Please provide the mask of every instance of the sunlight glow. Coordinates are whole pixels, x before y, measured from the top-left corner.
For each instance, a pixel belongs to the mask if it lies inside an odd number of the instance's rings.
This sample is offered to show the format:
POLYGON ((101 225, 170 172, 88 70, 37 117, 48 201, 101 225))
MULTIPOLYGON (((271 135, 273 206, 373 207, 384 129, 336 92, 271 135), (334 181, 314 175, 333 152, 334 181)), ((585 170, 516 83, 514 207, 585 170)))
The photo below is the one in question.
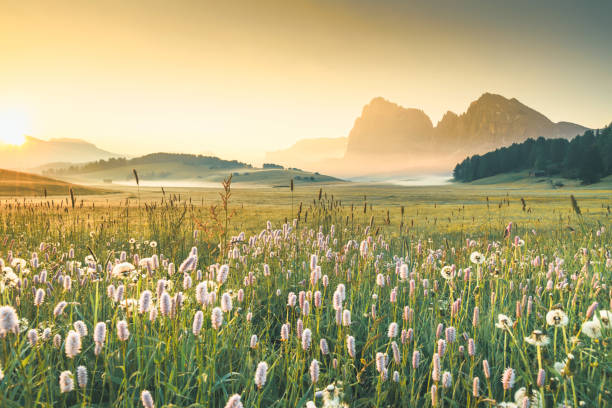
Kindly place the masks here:
POLYGON ((6 144, 19 146, 25 143, 25 136, 27 125, 27 121, 25 115, 14 111, 0 111, 0 144, 6 144))

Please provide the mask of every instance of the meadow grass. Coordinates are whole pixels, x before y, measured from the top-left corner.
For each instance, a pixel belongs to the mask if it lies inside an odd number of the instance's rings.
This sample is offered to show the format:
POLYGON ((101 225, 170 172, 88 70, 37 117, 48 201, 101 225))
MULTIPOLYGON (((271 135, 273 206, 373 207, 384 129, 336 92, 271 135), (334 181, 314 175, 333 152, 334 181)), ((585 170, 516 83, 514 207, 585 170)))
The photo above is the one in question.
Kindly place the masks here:
POLYGON ((130 406, 223 407, 301 407, 444 406, 448 407, 525 406, 609 406, 612 369, 609 316, 611 271, 609 191, 446 186, 433 188, 405 188, 375 185, 338 185, 324 188, 226 190, 216 189, 159 191, 152 189, 128 190, 109 196, 62 197, 7 199, 0 203, 0 256, 3 260, 0 306, 12 306, 19 318, 18 330, 3 310, 0 314, 0 362, 4 378, 0 381, 0 406, 130 406), (107 327, 103 339, 94 328, 101 322, 107 327), (575 195, 577 208, 572 206, 569 195, 575 195), (86 369, 87 383, 80 386, 86 369), (67 302, 60 314, 59 303, 67 302))

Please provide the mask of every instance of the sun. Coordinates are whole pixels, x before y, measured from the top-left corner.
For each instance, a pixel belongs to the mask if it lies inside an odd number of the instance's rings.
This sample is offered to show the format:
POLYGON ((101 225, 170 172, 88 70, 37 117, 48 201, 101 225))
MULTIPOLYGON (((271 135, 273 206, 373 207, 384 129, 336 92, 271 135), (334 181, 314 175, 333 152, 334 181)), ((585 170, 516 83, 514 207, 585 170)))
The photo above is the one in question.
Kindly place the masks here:
POLYGON ((16 112, 0 111, 0 144, 6 144, 19 146, 25 143, 26 123, 25 116, 16 112))

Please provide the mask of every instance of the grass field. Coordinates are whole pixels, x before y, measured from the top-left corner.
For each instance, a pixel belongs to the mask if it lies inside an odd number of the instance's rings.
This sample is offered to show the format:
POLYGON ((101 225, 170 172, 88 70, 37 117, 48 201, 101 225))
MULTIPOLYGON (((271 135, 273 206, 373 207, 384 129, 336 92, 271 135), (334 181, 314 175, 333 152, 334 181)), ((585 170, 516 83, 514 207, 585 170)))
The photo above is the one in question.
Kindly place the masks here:
POLYGON ((69 194, 70 187, 78 194, 99 194, 107 192, 107 190, 92 188, 65 182, 58 180, 29 173, 0 169, 0 196, 16 197, 31 196, 45 196, 45 193, 49 195, 56 195, 69 194))
POLYGON ((506 184, 409 187, 349 183, 295 188, 170 189, 119 187, 112 195, 77 194, 75 207, 66 195, 45 198, 8 198, 0 201, 0 258, 4 259, 0 305, 13 307, 0 309, 1 406, 72 406, 241 407, 388 407, 411 406, 482 407, 497 406, 610 406, 612 369, 609 319, 611 274, 609 189, 571 187, 556 189, 545 183, 510 182, 506 184))

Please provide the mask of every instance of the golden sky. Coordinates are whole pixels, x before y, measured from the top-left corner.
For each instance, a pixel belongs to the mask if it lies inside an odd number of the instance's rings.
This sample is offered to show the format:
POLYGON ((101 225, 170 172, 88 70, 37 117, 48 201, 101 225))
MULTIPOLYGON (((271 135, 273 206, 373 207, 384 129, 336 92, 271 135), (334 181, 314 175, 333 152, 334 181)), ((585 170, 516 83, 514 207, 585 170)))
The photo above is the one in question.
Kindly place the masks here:
POLYGON ((436 123, 447 109, 460 113, 484 91, 516 98, 555 121, 564 120, 599 128, 612 121, 612 46, 611 1, 578 2, 561 0, 517 1, 339 1, 329 0, 173 1, 159 0, 50 1, 0 0, 0 116, 17 115, 27 133, 43 139, 65 137, 86 139, 109 151, 133 155, 159 151, 208 153, 245 160, 258 160, 266 150, 284 149, 300 138, 346 136, 364 105, 377 95, 407 107, 421 107, 436 123))

